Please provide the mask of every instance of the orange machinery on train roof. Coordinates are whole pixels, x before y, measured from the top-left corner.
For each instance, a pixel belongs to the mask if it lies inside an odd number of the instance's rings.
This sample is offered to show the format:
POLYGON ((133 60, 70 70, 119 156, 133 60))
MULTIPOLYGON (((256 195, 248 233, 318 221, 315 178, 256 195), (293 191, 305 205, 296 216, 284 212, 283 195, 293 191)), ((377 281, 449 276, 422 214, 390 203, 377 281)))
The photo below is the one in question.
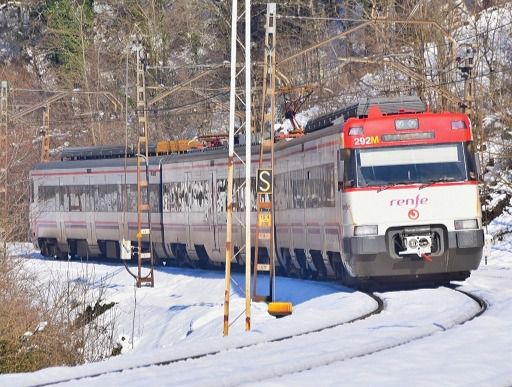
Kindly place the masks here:
POLYGON ((200 150, 213 148, 225 145, 225 141, 229 135, 225 134, 213 134, 211 135, 207 135, 199 136, 193 139, 175 140, 167 140, 159 141, 156 146, 156 155, 162 155, 174 153, 184 153, 195 150, 200 150))

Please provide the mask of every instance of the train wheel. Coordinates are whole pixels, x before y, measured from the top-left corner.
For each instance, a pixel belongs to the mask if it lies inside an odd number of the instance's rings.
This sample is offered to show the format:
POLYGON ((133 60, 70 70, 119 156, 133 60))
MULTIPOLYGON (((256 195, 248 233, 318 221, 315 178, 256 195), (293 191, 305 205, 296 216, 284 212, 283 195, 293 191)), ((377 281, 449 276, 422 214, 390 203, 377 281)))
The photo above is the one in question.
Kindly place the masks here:
POLYGON ((335 274, 337 279, 342 283, 347 286, 352 287, 356 284, 356 281, 354 277, 352 277, 345 267, 342 261, 338 261, 336 262, 335 263, 335 274))
POLYGON ((68 250, 70 258, 70 259, 78 257, 77 256, 77 242, 73 240, 69 240, 68 243, 68 250))
POLYGON ((69 256, 68 251, 62 251, 57 245, 55 248, 55 258, 59 260, 69 260, 69 256))
POLYGON ((184 244, 180 244, 176 247, 176 251, 177 261, 178 267, 186 267, 193 268, 197 267, 197 265, 196 261, 191 260, 187 252, 186 247, 184 244))
POLYGON ((53 240, 48 240, 47 239, 46 244, 48 251, 48 256, 55 258, 53 259, 58 259, 60 256, 60 249, 58 249, 57 242, 53 240))
POLYGON ((286 276, 292 277, 296 277, 298 275, 296 275, 292 261, 291 255, 289 249, 283 248, 282 247, 280 256, 281 258, 281 265, 286 276))
POLYGON ((300 268, 298 272, 300 278, 305 279, 310 279, 312 275, 312 271, 308 268, 306 256, 304 250, 300 249, 295 249, 295 255, 299 264, 300 268))
POLYGON ((281 251, 275 250, 276 257, 275 258, 275 269, 276 275, 282 276, 286 276, 286 270, 285 265, 281 250, 281 251))
POLYGON ((316 250, 311 250, 310 252, 312 257, 313 263, 316 269, 315 271, 312 271, 312 275, 313 279, 317 280, 318 279, 322 280, 326 278, 327 276, 327 269, 326 269, 322 254, 320 251, 316 250))
POLYGON ((204 245, 195 245, 196 254, 198 255, 199 259, 198 263, 198 267, 202 269, 208 269, 210 266, 210 260, 205 248, 204 245))
POLYGON ((41 255, 45 256, 43 257, 47 257, 50 255, 48 249, 48 247, 46 241, 47 240, 41 239, 38 242, 39 247, 40 249, 41 255))

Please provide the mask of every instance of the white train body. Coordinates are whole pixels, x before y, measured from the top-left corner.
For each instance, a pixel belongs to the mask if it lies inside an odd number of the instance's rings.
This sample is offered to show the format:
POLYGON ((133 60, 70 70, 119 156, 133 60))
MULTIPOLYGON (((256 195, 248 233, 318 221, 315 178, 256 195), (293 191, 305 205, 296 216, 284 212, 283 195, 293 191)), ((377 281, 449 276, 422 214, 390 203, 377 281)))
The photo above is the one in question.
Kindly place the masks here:
MULTIPOLYGON (((274 211, 277 264, 286 273, 318 277, 337 277, 349 283, 357 279, 414 278, 425 276, 445 280, 465 278, 480 262, 483 244, 480 207, 469 120, 463 115, 430 113, 384 116, 374 112, 368 118, 348 120, 308 134, 303 137, 276 144, 274 171, 274 211), (417 120, 417 128, 399 131, 388 126, 397 119, 417 120), (446 128, 452 122, 464 122, 464 128, 446 128), (389 133, 399 136, 386 141, 389 133), (410 134, 435 133, 428 136, 410 134)), ((31 173, 33 188, 30 219, 33 238, 45 255, 71 255, 119 258, 119 242, 124 238, 136 241, 135 159, 116 158, 54 162, 36 165, 31 173)), ((227 163, 227 149, 218 149, 175 155, 152 157, 149 162, 152 239, 158 259, 169 259, 188 264, 222 263, 225 259, 227 163)), ((235 223, 233 237, 235 249, 243 245, 243 229, 235 223)), ((255 176, 257 165, 255 156, 252 164, 253 226, 255 230, 255 176)), ((235 189, 240 185, 243 173, 241 164, 235 164, 235 189)), ((235 197, 235 210, 242 219, 244 199, 235 197)), ((244 256, 240 253, 238 262, 243 264, 244 256)))

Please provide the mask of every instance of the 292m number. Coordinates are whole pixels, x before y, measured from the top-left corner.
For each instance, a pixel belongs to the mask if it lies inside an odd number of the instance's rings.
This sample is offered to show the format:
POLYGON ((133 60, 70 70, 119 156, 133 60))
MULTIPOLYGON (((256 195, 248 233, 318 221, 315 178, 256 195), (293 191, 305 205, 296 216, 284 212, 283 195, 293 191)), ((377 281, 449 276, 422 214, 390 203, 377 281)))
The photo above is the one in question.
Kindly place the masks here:
POLYGON ((354 145, 369 145, 378 144, 379 142, 379 137, 377 136, 370 136, 366 137, 362 137, 356 138, 354 140, 354 145))

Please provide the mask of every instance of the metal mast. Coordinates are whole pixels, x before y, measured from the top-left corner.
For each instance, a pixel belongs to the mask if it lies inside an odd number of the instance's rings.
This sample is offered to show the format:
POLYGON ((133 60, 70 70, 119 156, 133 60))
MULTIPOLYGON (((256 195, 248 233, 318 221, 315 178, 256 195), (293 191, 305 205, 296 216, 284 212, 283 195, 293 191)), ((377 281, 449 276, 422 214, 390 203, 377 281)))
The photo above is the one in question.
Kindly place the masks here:
POLYGON ((241 45, 245 52, 245 65, 237 74, 237 38, 238 8, 237 0, 232 0, 231 42, 231 60, 230 67, 231 73, 230 94, 229 143, 227 193, 227 217, 226 240, 225 285, 224 317, 223 332, 224 336, 228 336, 229 324, 229 306, 231 271, 231 261, 245 250, 245 272, 246 276, 245 283, 245 330, 249 332, 251 323, 250 277, 251 273, 251 224, 250 213, 252 208, 251 197, 251 88, 250 21, 251 16, 250 7, 250 0, 245 0, 245 44, 241 45), (234 256, 233 251, 232 229, 233 225, 233 200, 234 196, 233 187, 234 164, 235 156, 245 168, 242 172, 245 176, 244 181, 236 190, 244 190, 244 220, 235 218, 245 231, 243 244, 234 256), (234 150, 234 138, 245 131, 245 160, 234 150), (245 119, 235 131, 236 99, 245 104, 245 119), (245 69, 245 100, 236 94, 236 84, 238 78, 245 69))
POLYGON ((1 255, 6 258, 6 247, 8 227, 8 212, 7 189, 7 178, 8 156, 7 148, 8 120, 8 85, 7 81, 1 81, 0 84, 0 218, 0 229, 1 255))
POLYGON ((274 300, 275 269, 274 228, 273 187, 274 143, 275 92, 276 68, 276 3, 268 3, 267 6, 263 84, 261 142, 259 160, 256 209, 257 213, 253 286, 253 299, 270 301, 274 300), (257 295, 257 279, 258 271, 269 272, 269 296, 257 295), (260 263, 260 242, 267 245, 268 257, 268 263, 260 263))
POLYGON ((49 103, 43 111, 43 124, 40 133, 42 137, 41 142, 42 140, 41 151, 41 162, 48 162, 49 158, 49 147, 50 143, 49 132, 49 103))
POLYGON ((464 57, 463 55, 462 63, 458 66, 464 81, 464 113, 468 115, 470 119, 474 119, 475 112, 474 109, 474 78, 472 72, 474 67, 475 55, 477 47, 473 44, 465 44, 464 57))
POLYGON ((149 283, 153 288, 154 284, 153 255, 153 249, 151 237, 151 214, 149 188, 149 177, 148 124, 146 94, 145 78, 146 54, 142 45, 139 45, 137 52, 137 103, 138 125, 137 161, 137 247, 138 269, 136 279, 136 284, 138 288, 144 283, 149 283), (143 262, 149 262, 149 273, 143 277, 142 273, 142 266, 143 262), (144 224, 142 217, 146 218, 144 224))

